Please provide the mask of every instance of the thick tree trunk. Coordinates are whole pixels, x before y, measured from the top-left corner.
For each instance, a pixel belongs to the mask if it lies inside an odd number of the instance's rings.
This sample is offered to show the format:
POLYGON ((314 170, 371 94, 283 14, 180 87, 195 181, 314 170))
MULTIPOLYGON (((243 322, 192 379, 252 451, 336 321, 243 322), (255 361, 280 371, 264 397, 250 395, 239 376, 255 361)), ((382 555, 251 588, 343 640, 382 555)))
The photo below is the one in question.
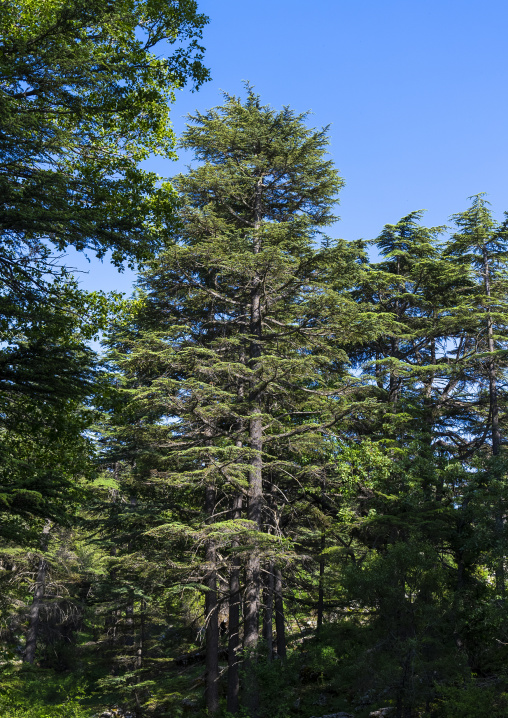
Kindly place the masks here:
MULTIPOLYGON (((261 530, 263 493, 262 484, 262 465, 263 433, 262 414, 257 385, 261 378, 254 376, 251 386, 250 400, 249 442, 252 453, 249 475, 249 488, 248 519, 254 523, 256 530, 261 530)), ((259 639, 259 612, 261 588, 260 558, 258 548, 254 545, 247 563, 247 582, 245 598, 245 615, 244 646, 248 649, 254 649, 259 639)), ((262 354, 261 343, 262 327, 261 292, 261 278, 256 275, 253 280, 250 308, 250 332, 252 337, 249 354, 249 366, 255 371, 259 365, 259 360, 262 354)), ((261 250, 261 240, 258 232, 262 217, 261 203, 263 180, 262 175, 257 181, 255 207, 253 252, 257 255, 261 250)))
POLYGON ((286 648, 285 625, 283 601, 282 576, 280 569, 276 568, 275 571, 275 613, 276 635, 277 654, 280 659, 286 659, 286 648))
MULTIPOLYGON (((48 565, 45 557, 41 555, 39 561, 33 599, 29 614, 29 623, 27 632, 25 649, 23 655, 23 661, 28 663, 33 664, 35 660, 36 651, 40 619, 40 611, 43 603, 45 592, 45 584, 47 575, 48 565)), ((43 529, 41 541, 41 548, 44 552, 47 548, 49 538, 49 534, 52 525, 50 521, 47 521, 43 529)))
POLYGON ((268 661, 271 661, 273 657, 273 605, 274 583, 274 567, 273 562, 269 562, 266 567, 263 594, 263 638, 266 644, 268 661))
MULTIPOLYGON (((204 583, 207 589, 205 597, 206 644, 205 691, 206 707, 209 714, 214 715, 219 710, 219 633, 218 612, 216 562, 216 548, 214 540, 210 539, 206 542, 205 557, 207 568, 204 583)), ((215 500, 215 493, 213 487, 206 486, 206 511, 210 522, 212 522, 215 500)))
MULTIPOLYGON (((244 616, 244 647, 247 653, 245 661, 245 671, 246 675, 244 693, 246 706, 252 718, 257 718, 259 703, 257 683, 254 665, 256 658, 255 653, 259 638, 259 614, 261 591, 260 553, 254 537, 252 548, 247 562, 244 616)), ((250 421, 250 446, 255 452, 250 468, 249 489, 248 519, 253 522, 255 530, 259 531, 261 527, 262 485, 262 425, 261 418, 256 415, 250 421)))
POLYGON ((26 636, 26 644, 23 656, 23 661, 33 664, 35 659, 41 607, 44 597, 47 568, 47 561, 42 557, 40 557, 33 599, 29 614, 29 624, 26 636))
MULTIPOLYGON (((262 510, 263 498, 262 475, 263 426, 262 409, 258 385, 262 377, 257 375, 262 354, 261 340, 262 334, 262 308, 261 304, 262 288, 261 277, 256 273, 253 279, 250 306, 250 333, 252 337, 249 350, 249 366, 253 371, 249 399, 250 408, 249 431, 249 446, 252 452, 249 473, 249 492, 247 518, 252 522, 255 531, 260 531, 262 526, 262 510)), ((260 554, 256 539, 253 536, 253 546, 247 562, 244 617, 244 647, 248 654, 245 663, 246 678, 245 685, 245 694, 246 706, 252 718, 257 717, 259 702, 256 678, 254 669, 255 653, 259 638, 259 615, 261 588, 260 554)), ((263 183, 262 174, 257 180, 255 208, 253 253, 258 254, 262 248, 259 230, 262 218, 262 207, 261 202, 263 183)))
MULTIPOLYGON (((247 652, 245 663, 245 688, 244 693, 246 706, 252 718, 257 718, 259 706, 259 700, 256 676, 254 665, 256 658, 255 653, 259 639, 259 611, 261 595, 261 561, 255 537, 253 540, 253 545, 247 562, 246 575, 243 645, 247 652)), ((263 465, 261 456, 262 444, 262 425, 260 417, 254 416, 250 423, 250 446, 255 452, 250 466, 249 489, 249 504, 247 516, 254 524, 255 530, 259 531, 261 527, 261 509, 263 496, 262 483, 262 469, 263 465)))
MULTIPOLYGON (((232 566, 230 578, 230 598, 229 607, 228 630, 229 635, 228 642, 228 679, 227 702, 227 711, 232 714, 236 714, 239 709, 239 670, 240 658, 239 654, 240 642, 240 608, 241 604, 240 583, 240 563, 239 559, 235 557, 232 562, 232 566)), ((238 495, 234 498, 232 512, 232 519, 237 520, 241 518, 242 503, 242 496, 238 495)), ((237 542, 234 542, 233 547, 237 547, 237 542)))
MULTIPOLYGON (((247 583, 245 595, 245 615, 244 646, 248 649, 254 649, 259 639, 259 616, 261 585, 260 558, 259 550, 254 541, 247 564, 247 583)), ((250 423, 250 447, 255 453, 251 461, 249 487, 248 519, 253 522, 255 530, 260 530, 261 525, 262 491, 262 420, 256 407, 250 423)))

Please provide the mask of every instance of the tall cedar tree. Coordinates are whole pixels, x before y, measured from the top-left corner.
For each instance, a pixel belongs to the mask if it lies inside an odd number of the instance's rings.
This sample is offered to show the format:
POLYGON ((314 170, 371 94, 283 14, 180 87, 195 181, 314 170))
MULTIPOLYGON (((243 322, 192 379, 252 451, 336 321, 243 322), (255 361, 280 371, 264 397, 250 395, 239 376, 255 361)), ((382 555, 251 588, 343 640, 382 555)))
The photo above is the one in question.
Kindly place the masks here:
MULTIPOLYGON (((462 503, 462 485, 465 477, 459 458, 471 447, 462 445, 471 438, 463 436, 470 409, 467 378, 464 373, 462 348, 456 352, 463 334, 456 312, 457 293, 471 288, 467 276, 444 256, 443 244, 438 241, 443 227, 427 228, 420 224, 422 211, 405 216, 396 224, 386 226, 376 242, 383 260, 367 267, 354 294, 360 302, 370 301, 381 314, 392 312, 396 322, 393 332, 362 346, 354 355, 371 379, 372 389, 378 400, 377 411, 357 429, 359 445, 367 455, 371 439, 391 462, 371 483, 367 482, 363 497, 357 497, 357 512, 367 518, 352 533, 372 554, 363 581, 368 575, 371 586, 363 585, 368 602, 377 601, 382 605, 376 629, 389 635, 397 713, 405 716, 422 685, 428 690, 430 682, 429 656, 454 650, 449 628, 448 640, 442 641, 428 629, 428 615, 438 609, 432 594, 431 582, 447 581, 453 595, 457 577, 454 561, 461 561, 456 552, 464 549, 465 536, 459 537, 462 514, 453 507, 462 503), (450 567, 449 576, 438 571, 431 577, 428 568, 437 556, 437 546, 441 548, 450 567), (418 602, 412 606, 407 586, 418 584, 418 602)), ((451 608, 440 608, 447 624, 453 623, 451 608)))
POLYGON ((498 556, 496 568, 496 584, 498 593, 503 599, 505 594, 505 580, 504 515, 506 510, 504 500, 504 475, 506 471, 502 451, 505 417, 506 383, 503 370, 506 365, 505 353, 507 348, 506 335, 508 324, 507 280, 506 263, 508 256, 508 218, 502 223, 495 222, 489 204, 482 193, 469 198, 472 205, 465 211, 451 216, 457 228, 446 246, 447 257, 466 271, 470 282, 470 291, 460 304, 463 321, 463 331, 467 335, 470 354, 469 365, 469 381, 476 389, 475 401, 477 418, 476 445, 483 448, 485 459, 482 467, 486 474, 486 483, 494 496, 495 532, 495 552, 498 556))
MULTIPOLYGON (((376 241, 384 260, 368 266, 354 295, 361 301, 370 301, 379 312, 393 312, 398 330, 364 345, 354 354, 359 362, 368 360, 364 371, 370 373, 379 404, 370 421, 358 426, 360 447, 372 438, 394 460, 385 478, 358 502, 357 513, 371 511, 375 514, 354 529, 353 536, 372 551, 373 560, 363 579, 370 575, 371 586, 364 584, 365 595, 383 604, 378 627, 395 639, 390 649, 395 665, 397 716, 417 704, 419 690, 431 691, 431 664, 440 652, 451 664, 466 648, 470 666, 479 666, 479 652, 474 648, 480 640, 482 613, 472 616, 471 604, 485 600, 487 588, 476 579, 485 560, 496 569, 498 595, 503 595, 503 514, 499 419, 503 419, 504 387, 501 381, 506 331, 504 226, 494 223, 482 197, 475 197, 470 209, 453 217, 459 230, 446 242, 438 241, 443 228, 426 229, 420 225, 421 212, 412 213, 394 225, 387 225, 376 241), (432 581, 440 582, 448 600, 440 608, 431 591, 432 581), (429 629, 428 615, 438 610, 441 636, 429 629), (446 572, 428 570, 440 552, 446 572), (413 587, 421 581, 416 602, 407 601, 413 587), (384 571, 392 576, 387 583, 384 571)), ((360 573, 354 591, 361 589, 360 573)))
MULTIPOLYGON (((167 249, 151 262, 141 281, 143 292, 127 325, 111 333, 112 358, 125 375, 135 424, 124 430, 144 446, 135 459, 139 483, 158 484, 176 500, 183 490, 201 502, 201 511, 181 515, 185 530, 202 541, 204 548, 202 575, 206 598, 207 652, 207 708, 212 713, 218 710, 218 604, 220 600, 217 567, 228 566, 230 575, 229 654, 228 710, 236 712, 239 706, 239 568, 245 568, 243 640, 249 676, 243 691, 250 712, 256 713, 254 670, 258 642, 263 573, 274 578, 279 657, 284 654, 282 587, 284 555, 291 556, 290 547, 280 543, 282 531, 273 508, 278 476, 300 485, 315 470, 308 458, 324 440, 324 433, 355 410, 349 397, 359 382, 344 369, 347 358, 338 348, 339 342, 367 336, 373 329, 373 317, 330 288, 329 274, 341 266, 343 282, 354 275, 356 263, 342 245, 316 249, 320 229, 334 221, 331 211, 342 182, 326 155, 327 131, 308 129, 305 115, 264 106, 250 87, 245 102, 226 94, 224 105, 193 116, 181 142, 202 164, 173 180, 181 198, 180 225, 167 249)), ((174 534, 178 527, 162 524, 151 530, 153 536, 174 534)), ((272 623, 269 610, 265 622, 272 623)))

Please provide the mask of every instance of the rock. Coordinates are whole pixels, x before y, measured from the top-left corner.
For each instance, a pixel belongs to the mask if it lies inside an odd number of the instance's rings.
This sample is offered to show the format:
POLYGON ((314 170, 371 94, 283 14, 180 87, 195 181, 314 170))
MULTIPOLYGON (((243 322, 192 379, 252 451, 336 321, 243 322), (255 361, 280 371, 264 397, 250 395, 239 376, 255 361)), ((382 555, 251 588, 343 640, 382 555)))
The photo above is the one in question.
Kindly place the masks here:
POLYGON ((393 707, 384 707, 372 712, 369 714, 369 718, 388 718, 388 717, 393 711, 393 707))

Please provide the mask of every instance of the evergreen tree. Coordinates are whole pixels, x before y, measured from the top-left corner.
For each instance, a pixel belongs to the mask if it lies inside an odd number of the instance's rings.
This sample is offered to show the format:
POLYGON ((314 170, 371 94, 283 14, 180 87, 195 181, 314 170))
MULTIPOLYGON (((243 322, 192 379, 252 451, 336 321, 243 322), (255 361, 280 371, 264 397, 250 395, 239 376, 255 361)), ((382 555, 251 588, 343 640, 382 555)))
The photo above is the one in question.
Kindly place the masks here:
POLYGON ((502 409, 505 403, 506 385, 503 380, 504 356, 507 347, 508 317, 506 262, 508 255, 508 228, 507 221, 499 225, 493 218, 483 193, 470 197, 472 204, 466 211, 452 216, 457 229, 448 243, 447 254, 456 264, 465 270, 470 281, 470 292, 461 302, 463 331, 467 338, 471 353, 469 375, 469 382, 474 386, 477 417, 476 436, 476 448, 489 451, 484 466, 487 471, 487 481, 492 492, 498 496, 497 505, 494 509, 496 528, 496 551, 500 556, 496 568, 497 593, 504 597, 505 588, 504 569, 504 476, 505 469, 501 453, 503 434, 504 413, 502 409), (488 402, 483 401, 487 392, 488 402))
POLYGON ((76 478, 91 471, 93 450, 89 436, 85 433, 92 421, 92 411, 89 404, 94 391, 97 373, 96 356, 87 344, 105 320, 104 311, 93 299, 85 304, 73 285, 52 286, 52 299, 60 302, 59 308, 51 304, 35 306, 30 302, 18 303, 16 310, 18 321, 6 326, 5 336, 8 340, 0 351, 0 434, 1 536, 11 544, 38 546, 42 529, 46 521, 65 523, 72 513, 76 478))
POLYGON ((432 690, 427 656, 441 652, 450 659, 456 650, 452 636, 454 629, 458 637, 463 617, 457 607, 458 590, 462 590, 465 562, 469 572, 479 559, 469 523, 468 497, 477 490, 471 471, 471 453, 482 445, 476 432, 477 416, 470 366, 471 343, 465 331, 459 297, 470 294, 473 285, 465 272, 446 257, 444 243, 438 240, 445 228, 425 228, 420 225, 421 211, 402 218, 396 225, 387 225, 376 241, 383 259, 366 267, 354 295, 360 302, 371 302, 376 312, 393 314, 395 321, 390 331, 354 351, 355 359, 371 378, 371 390, 378 400, 377 412, 357 426, 359 447, 355 463, 372 463, 369 453, 380 451, 391 460, 390 469, 382 464, 365 483, 360 496, 350 506, 359 520, 352 536, 367 549, 369 558, 360 572, 354 565, 349 571, 350 578, 355 576, 353 592, 370 593, 366 582, 370 576, 374 593, 366 604, 379 600, 382 606, 378 626, 394 637, 390 648, 398 714, 403 715, 419 700, 419 689, 432 690), (447 639, 440 642, 428 629, 424 616, 441 610, 441 628, 447 639), (449 609, 438 607, 430 586, 432 580, 441 581, 442 591, 449 596, 449 609), (428 568, 440 550, 447 562, 449 575, 435 571, 432 578, 428 568), (410 571, 418 571, 423 584, 418 590, 418 608, 410 599, 417 573, 410 579, 410 571), (419 674, 420 689, 408 676, 419 674))
MULTIPOLYGON (((281 574, 292 550, 283 543, 276 496, 281 478, 300 486, 315 470, 306 455, 324 441, 324 434, 356 409, 348 397, 358 382, 345 370, 346 356, 338 350, 339 341, 355 332, 358 338, 373 330, 369 315, 363 317, 357 304, 340 296, 326 284, 330 268, 340 262, 341 247, 316 248, 320 229, 334 220, 331 210, 342 182, 325 155, 327 132, 307 129, 304 117, 285 107, 280 113, 262 104, 250 87, 245 101, 226 95, 224 105, 193 117, 181 143, 204 163, 173 181, 181 197, 180 225, 167 249, 151 262, 140 283, 144 290, 133 322, 113 334, 114 360, 126 377, 138 440, 143 446, 136 456, 136 472, 142 482, 152 475, 177 502, 182 490, 202 499, 200 512, 192 511, 187 530, 200 537, 205 548, 202 580, 206 590, 207 652, 207 705, 211 713, 217 711, 218 595, 229 604, 230 656, 229 711, 238 710, 238 590, 238 557, 245 568, 243 643, 250 677, 243 695, 252 713, 257 711, 253 664, 258 643, 263 571, 275 576, 276 613, 281 618, 281 574), (216 581, 220 561, 230 558, 231 599, 216 581), (335 375, 328 370, 334 362, 335 375)), ((162 524, 154 534, 169 534, 176 529, 162 524)), ((279 656, 285 650, 283 636, 278 635, 279 656)), ((278 620, 279 635, 285 628, 278 620)))

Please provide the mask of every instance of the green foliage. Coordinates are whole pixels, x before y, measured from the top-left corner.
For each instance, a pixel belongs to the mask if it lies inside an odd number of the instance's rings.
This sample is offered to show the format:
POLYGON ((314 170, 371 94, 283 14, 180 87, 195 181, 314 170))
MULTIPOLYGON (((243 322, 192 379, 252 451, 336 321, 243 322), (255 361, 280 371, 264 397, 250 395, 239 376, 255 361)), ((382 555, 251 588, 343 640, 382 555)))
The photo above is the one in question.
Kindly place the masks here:
POLYGON ((146 258, 160 242, 158 233, 171 214, 173 191, 153 174, 138 168, 151 151, 172 157, 173 140, 168 115, 173 89, 191 78, 197 87, 209 74, 201 64, 202 48, 196 43, 207 18, 197 13, 194 1, 172 2, 119 0, 112 3, 57 0, 39 4, 28 0, 8 0, 0 4, 0 196, 0 467, 0 506, 4 539, 35 545, 43 520, 69 521, 80 475, 91 473, 92 445, 87 431, 93 419, 87 406, 95 389, 96 373, 95 356, 86 343, 104 327, 111 306, 118 298, 80 292, 53 251, 90 249, 101 258, 109 252, 116 266, 146 258), (178 46, 170 57, 155 56, 162 43, 178 46))
POLYGON ((2 515, 2 537, 12 541, 37 543, 44 519, 63 521, 79 495, 78 482, 83 475, 91 472, 93 448, 86 432, 92 421, 93 413, 87 405, 93 393, 96 370, 95 355, 85 343, 89 336, 84 317, 80 317, 77 303, 73 305, 64 285, 61 291, 54 290, 54 298, 59 297, 61 306, 27 304, 18 306, 4 335, 6 343, 0 350, 0 511, 2 515))
POLYGON ((87 688, 73 675, 62 676, 50 670, 42 671, 38 669, 9 670, 4 668, 0 676, 0 711, 5 718, 91 718, 97 712, 85 705, 87 697, 87 688))
POLYGON ((467 210, 452 217, 456 230, 445 240, 446 227, 423 227, 421 210, 385 227, 376 241, 381 261, 369 263, 363 242, 333 241, 321 234, 334 220, 334 202, 343 182, 326 156, 327 130, 308 128, 305 114, 264 106, 249 85, 244 100, 225 94, 223 105, 193 116, 180 142, 200 163, 174 179, 174 191, 137 165, 154 148, 170 156, 173 139, 168 130, 168 98, 185 79, 206 80, 196 42, 205 21, 192 2, 30 3, 4 2, 0 16, 8 37, 1 63, 19 53, 5 75, 5 144, 17 173, 3 177, 7 198, 0 294, 0 517, 1 711, 8 716, 83 718, 115 704, 148 717, 206 715, 211 658, 217 659, 219 698, 225 704, 227 631, 244 639, 241 716, 303 718, 342 710, 362 716, 383 705, 392 707, 396 718, 458 718, 505 715, 508 630, 505 607, 506 479, 507 226, 494 221, 485 198, 477 194, 467 210), (80 294, 63 269, 53 267, 49 243, 112 254, 115 264, 148 258, 133 299, 80 294), (108 374, 101 371, 85 343, 108 323, 109 312, 116 312, 107 333, 108 374), (36 668, 19 668, 24 642, 34 625, 37 633, 36 668), (226 624, 238 578, 244 618, 236 635, 226 624), (159 41, 190 43, 168 59, 154 56, 159 41), (22 223, 17 214, 27 192, 30 202, 22 223), (50 190, 55 206, 36 199, 50 190), (63 108, 69 114, 57 121, 51 113, 63 108), (257 640, 262 615, 264 639, 257 640))
POLYGON ((501 718, 507 714, 508 706, 508 694, 502 691, 499 686, 491 686, 472 679, 461 685, 443 687, 439 689, 439 697, 434 715, 438 718, 469 718, 473 716, 477 718, 501 718))
POLYGON ((89 248, 101 257, 111 250, 114 263, 144 259, 159 242, 153 230, 160 229, 173 202, 169 186, 158 186, 157 176, 138 167, 151 151, 171 157, 174 141, 168 115, 174 87, 180 87, 190 78, 198 87, 209 75, 201 63, 202 49, 197 42, 207 18, 198 13, 194 0, 163 2, 156 0, 118 0, 109 4, 98 0, 58 0, 40 5, 29 0, 10 0, 0 5, 0 74, 2 86, 1 113, 2 134, 0 176, 2 203, 2 276, 10 283, 43 265, 46 271, 53 265, 46 249, 48 241, 61 250, 70 245, 80 250, 89 248), (161 44, 180 46, 168 57, 159 56, 161 44))

